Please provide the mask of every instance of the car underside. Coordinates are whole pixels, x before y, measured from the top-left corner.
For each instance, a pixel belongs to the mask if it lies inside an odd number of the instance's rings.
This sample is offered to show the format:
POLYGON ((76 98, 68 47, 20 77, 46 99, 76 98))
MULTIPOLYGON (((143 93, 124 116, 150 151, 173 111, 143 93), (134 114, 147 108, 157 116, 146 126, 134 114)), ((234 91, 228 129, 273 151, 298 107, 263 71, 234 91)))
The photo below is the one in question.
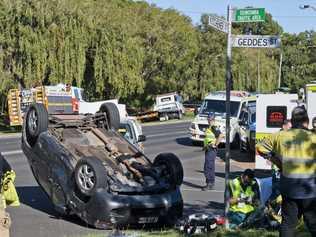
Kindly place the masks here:
POLYGON ((179 187, 183 179, 183 168, 178 157, 171 153, 161 153, 152 162, 136 147, 119 134, 116 130, 119 126, 119 116, 115 105, 111 103, 102 104, 99 112, 93 115, 48 115, 43 104, 35 104, 31 105, 25 117, 24 122, 22 140, 22 148, 27 158, 35 178, 53 203, 56 210, 63 214, 75 214, 87 223, 97 228, 107 229, 116 226, 131 224, 141 224, 158 223, 171 224, 182 215, 183 203, 179 187))

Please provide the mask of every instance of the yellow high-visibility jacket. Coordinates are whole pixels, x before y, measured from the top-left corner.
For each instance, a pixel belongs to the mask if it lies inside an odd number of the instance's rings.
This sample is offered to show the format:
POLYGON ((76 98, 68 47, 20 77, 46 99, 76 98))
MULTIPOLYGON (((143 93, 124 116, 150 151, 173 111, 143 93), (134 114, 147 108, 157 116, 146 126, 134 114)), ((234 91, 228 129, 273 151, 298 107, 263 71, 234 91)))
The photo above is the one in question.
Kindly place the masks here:
POLYGON ((316 197, 316 134, 311 132, 306 129, 293 128, 287 131, 280 131, 270 136, 257 145, 257 149, 259 153, 266 154, 273 152, 281 161, 282 167, 281 171, 280 190, 283 196, 295 199, 304 199, 316 197))
POLYGON ((2 205, 5 209, 6 205, 13 206, 19 206, 20 204, 19 198, 14 185, 15 177, 16 176, 14 171, 12 169, 11 171, 7 171, 3 176, 1 184, 0 195, 1 193, 0 197, 2 197, 2 205))

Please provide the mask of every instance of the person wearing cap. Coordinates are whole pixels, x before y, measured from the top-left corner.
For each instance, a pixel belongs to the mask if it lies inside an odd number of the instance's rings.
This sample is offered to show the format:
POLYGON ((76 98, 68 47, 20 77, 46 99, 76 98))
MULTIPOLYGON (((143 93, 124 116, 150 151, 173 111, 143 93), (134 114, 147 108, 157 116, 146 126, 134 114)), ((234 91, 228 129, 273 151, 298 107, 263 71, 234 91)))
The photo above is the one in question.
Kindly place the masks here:
POLYGON ((271 135, 258 144, 257 143, 256 149, 258 153, 269 160, 280 168, 281 173, 280 182, 280 190, 282 197, 282 221, 280 229, 280 237, 290 237, 295 236, 295 229, 299 219, 303 216, 307 227, 313 236, 316 236, 316 134, 308 130, 309 120, 307 112, 304 107, 299 106, 293 109, 291 118, 292 128, 286 131, 283 130, 271 135))
MULTIPOLYGON (((280 194, 280 171, 278 167, 274 164, 272 163, 271 167, 272 173, 272 193, 270 199, 271 200, 275 200, 280 194)), ((282 129, 281 127, 280 131, 287 131, 292 127, 291 120, 285 118, 282 124, 282 129)))
POLYGON ((203 148, 205 151, 204 173, 206 180, 206 184, 203 188, 204 191, 211 190, 214 188, 215 178, 215 161, 217 153, 217 147, 219 144, 222 137, 220 130, 215 126, 215 114, 213 113, 209 113, 207 118, 209 127, 205 130, 205 135, 203 148))
POLYGON ((246 220, 250 215, 256 211, 260 203, 259 196, 259 188, 257 183, 255 179, 254 171, 250 169, 246 169, 242 174, 233 180, 229 180, 229 191, 230 197, 229 201, 230 205, 228 215, 229 222, 230 228, 235 228, 244 224, 246 220))

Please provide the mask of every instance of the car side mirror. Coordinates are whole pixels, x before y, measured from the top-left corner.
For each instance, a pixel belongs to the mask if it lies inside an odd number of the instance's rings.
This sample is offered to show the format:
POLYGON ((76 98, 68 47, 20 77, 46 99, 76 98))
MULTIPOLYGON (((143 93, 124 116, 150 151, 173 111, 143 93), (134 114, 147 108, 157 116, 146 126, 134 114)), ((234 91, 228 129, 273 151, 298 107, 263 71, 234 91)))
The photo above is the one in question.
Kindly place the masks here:
POLYGON ((142 142, 146 141, 146 136, 144 135, 139 135, 138 138, 137 142, 142 142))

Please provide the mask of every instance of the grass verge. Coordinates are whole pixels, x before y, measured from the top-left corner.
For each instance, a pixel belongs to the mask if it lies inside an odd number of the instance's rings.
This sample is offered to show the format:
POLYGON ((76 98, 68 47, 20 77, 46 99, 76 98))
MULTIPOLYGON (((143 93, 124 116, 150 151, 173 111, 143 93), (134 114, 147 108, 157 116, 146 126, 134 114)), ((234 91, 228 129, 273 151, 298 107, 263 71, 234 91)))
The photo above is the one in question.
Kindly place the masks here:
MULTIPOLYGON (((253 229, 245 230, 231 231, 227 231, 222 228, 218 228, 218 229, 212 232, 205 233, 201 234, 196 234, 193 236, 200 237, 259 237, 257 236, 264 237, 275 237, 279 236, 278 231, 268 231, 265 229, 253 229)), ((184 234, 172 229, 169 230, 165 230, 145 231, 133 231, 129 230, 121 232, 121 235, 115 235, 114 232, 108 235, 109 237, 113 236, 118 237, 116 236, 123 237, 155 237, 159 236, 166 237, 177 237, 184 236, 184 234)), ((311 236, 307 231, 304 226, 298 228, 296 234, 297 237, 309 237, 311 236)), ((104 237, 104 234, 97 235, 95 234, 90 234, 83 237, 104 237)))

